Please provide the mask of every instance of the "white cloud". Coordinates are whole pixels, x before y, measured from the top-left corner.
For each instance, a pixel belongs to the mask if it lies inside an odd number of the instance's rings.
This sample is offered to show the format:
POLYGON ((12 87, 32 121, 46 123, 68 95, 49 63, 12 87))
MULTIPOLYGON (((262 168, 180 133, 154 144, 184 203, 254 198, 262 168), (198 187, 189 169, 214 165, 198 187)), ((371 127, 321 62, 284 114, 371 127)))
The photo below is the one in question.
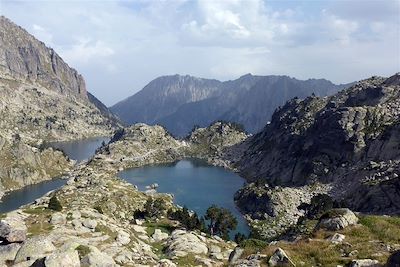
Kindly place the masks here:
POLYGON ((111 56, 115 53, 113 49, 106 45, 103 41, 99 40, 92 42, 90 38, 80 38, 77 43, 66 49, 62 49, 60 52, 61 56, 65 58, 69 62, 77 64, 82 63, 87 63, 92 60, 111 56))
POLYGON ((325 11, 324 10, 322 15, 326 18, 326 25, 325 25, 327 32, 331 37, 331 40, 336 41, 341 44, 345 45, 349 44, 351 40, 354 33, 359 29, 359 25, 356 21, 343 19, 329 13, 325 11))
POLYGON ((90 91, 110 105, 135 92, 157 76, 178 73, 218 79, 233 79, 245 73, 264 74, 284 74, 300 78, 326 78, 338 82, 347 82, 373 75, 389 75, 400 70, 400 34, 398 1, 385 0, 377 1, 343 1, 339 0, 325 1, 202 0, 179 0, 163 1, 147 0, 36 1, 25 0, 15 1, 0 1, 3 14, 55 49, 68 63, 84 75, 90 91))
POLYGON ((182 25, 182 32, 184 41, 191 45, 202 45, 230 47, 246 44, 259 46, 261 44, 265 45, 270 41, 273 36, 281 31, 286 32, 288 26, 284 24, 280 24, 267 14, 264 2, 260 0, 237 0, 233 1, 198 1, 199 16, 196 18, 182 25))
POLYGON ((34 36, 40 40, 45 43, 49 46, 54 46, 53 39, 53 35, 49 32, 43 27, 39 25, 35 24, 33 24, 32 27, 32 29, 34 36))

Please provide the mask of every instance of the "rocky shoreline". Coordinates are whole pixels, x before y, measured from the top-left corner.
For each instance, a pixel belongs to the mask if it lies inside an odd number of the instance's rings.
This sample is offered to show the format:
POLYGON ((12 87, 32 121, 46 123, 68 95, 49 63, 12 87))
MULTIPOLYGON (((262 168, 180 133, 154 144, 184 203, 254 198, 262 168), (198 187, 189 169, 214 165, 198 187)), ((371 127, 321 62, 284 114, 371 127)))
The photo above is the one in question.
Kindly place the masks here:
MULTIPOLYGON (((142 209, 148 199, 161 199, 166 206, 175 208, 170 195, 155 193, 147 194, 139 191, 132 185, 117 177, 117 173, 126 168, 174 161, 190 156, 204 157, 206 151, 212 150, 218 155, 231 144, 218 148, 209 144, 218 143, 220 138, 227 134, 239 143, 246 137, 242 134, 231 130, 229 125, 218 123, 207 129, 202 129, 197 132, 195 142, 177 140, 168 135, 162 127, 139 124, 130 127, 116 134, 109 144, 102 147, 88 162, 76 166, 67 175, 68 181, 66 185, 13 212, 3 214, 0 223, 0 236, 8 241, 0 246, 0 258, 17 266, 29 266, 40 263, 45 266, 199 266, 260 266, 264 262, 271 262, 272 266, 279 266, 281 260, 286 258, 299 263, 299 258, 290 259, 286 251, 293 255, 292 243, 273 242, 263 248, 268 250, 267 254, 257 254, 244 243, 239 247, 233 241, 224 241, 216 236, 210 236, 197 231, 189 231, 178 227, 168 232, 166 225, 175 225, 162 216, 154 222, 137 220, 133 216, 133 211, 142 209), (62 207, 61 212, 48 209, 51 197, 57 197, 62 207), (279 244, 285 251, 276 249, 279 244)), ((260 216, 259 219, 249 219, 253 227, 264 233, 273 232, 273 236, 293 222, 285 218, 299 218, 301 214, 290 212, 301 203, 307 203, 318 192, 329 191, 329 188, 306 187, 293 189, 263 186, 250 184, 236 195, 236 200, 245 213, 260 216), (268 214, 275 222, 280 217, 279 224, 272 227, 272 221, 265 220, 264 214, 268 214), (251 206, 255 190, 258 202, 251 206), (266 210, 259 210, 267 204, 271 206, 266 210), (293 201, 287 201, 289 196, 293 201)), ((344 220, 333 217, 330 221, 321 222, 315 229, 320 229, 325 224, 327 228, 338 227, 340 233, 351 236, 346 229, 355 227, 356 222, 338 226, 331 226, 344 220)), ((323 230, 328 243, 332 230, 323 230)), ((343 215, 358 221, 357 217, 346 211, 343 215)), ((310 240, 311 244, 322 241, 310 240)), ((390 251, 397 248, 394 243, 390 251)), ((388 257, 386 252, 382 257, 388 257)))
MULTIPOLYGON (((132 223, 134 210, 142 208, 148 198, 162 198, 167 205, 173 206, 172 199, 167 194, 151 194, 150 196, 138 191, 134 186, 122 180, 115 175, 122 169, 147 164, 173 161, 181 157, 193 154, 187 142, 174 140, 160 126, 135 125, 125 130, 124 134, 100 149, 96 155, 85 164, 78 165, 69 173, 67 185, 38 199, 34 203, 7 214, 0 224, 0 234, 3 226, 17 224, 16 232, 22 227, 27 239, 22 235, 18 242, 24 241, 21 245, 11 241, 7 246, 9 254, 16 257, 7 258, 20 266, 28 266, 43 256, 46 262, 59 258, 67 258, 74 261, 67 264, 77 264, 77 247, 86 246, 89 253, 79 260, 80 264, 91 263, 103 258, 112 264, 135 264, 139 261, 143 264, 159 264, 159 266, 176 266, 167 260, 160 260, 152 248, 153 244, 164 240, 168 257, 178 261, 185 257, 198 263, 216 266, 226 262, 236 243, 226 242, 217 237, 209 237, 201 233, 177 230, 166 236, 157 231, 150 237, 146 235, 147 227, 132 223), (48 211, 47 207, 50 197, 56 195, 63 207, 63 213, 48 211), (42 248, 34 246, 39 243, 47 245, 42 248), (24 247, 35 248, 35 250, 29 250, 24 247)), ((205 144, 198 141, 195 146, 197 151, 203 151, 205 144)), ((215 128, 229 130, 229 127, 219 123, 215 128)), ((209 136, 205 140, 217 140, 216 136, 209 136)))

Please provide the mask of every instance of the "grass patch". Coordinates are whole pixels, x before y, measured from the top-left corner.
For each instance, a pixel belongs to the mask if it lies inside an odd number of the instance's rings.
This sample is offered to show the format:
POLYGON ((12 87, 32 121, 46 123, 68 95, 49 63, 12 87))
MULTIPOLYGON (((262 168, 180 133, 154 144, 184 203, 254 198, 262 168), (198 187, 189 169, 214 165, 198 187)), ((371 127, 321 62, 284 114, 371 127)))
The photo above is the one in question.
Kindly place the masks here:
POLYGON ((144 225, 146 227, 146 231, 148 236, 152 236, 154 234, 155 230, 155 229, 159 229, 163 232, 164 232, 171 235, 172 231, 176 229, 169 221, 170 220, 161 220, 163 221, 155 222, 145 222, 144 225))
POLYGON ((28 229, 28 235, 30 236, 34 236, 50 232, 54 227, 54 226, 47 222, 39 221, 38 223, 29 225, 27 231, 28 229))
POLYGON ((78 253, 80 259, 82 259, 82 258, 90 253, 90 248, 87 246, 83 245, 79 245, 76 249, 78 253))
MULTIPOLYGON (((259 252, 271 256, 278 247, 283 248, 297 266, 314 266, 335 267, 339 265, 345 266, 354 259, 368 258, 377 260, 382 264, 386 262, 390 253, 386 250, 386 245, 400 244, 400 217, 375 216, 369 215, 359 215, 360 220, 358 225, 351 226, 337 232, 345 235, 345 239, 343 243, 339 244, 334 244, 325 239, 336 233, 321 229, 314 232, 310 235, 311 239, 303 239, 296 242, 290 242, 280 241, 275 245, 265 245, 265 242, 255 239, 250 239, 243 242, 239 245, 246 250, 242 257, 259 252), (350 252, 357 250, 358 254, 352 257, 346 257, 350 252)), ((315 222, 305 222, 311 224, 310 226, 315 224, 315 222)))
POLYGON ((240 247, 244 248, 245 249, 257 250, 261 250, 268 246, 268 243, 262 240, 252 238, 250 239, 245 240, 240 243, 240 247))
POLYGON ((384 242, 396 242, 396 243, 400 242, 400 217, 394 217, 372 216, 360 216, 360 224, 364 226, 368 229, 369 236, 384 242))
POLYGON ((117 236, 117 233, 112 231, 111 229, 106 226, 102 224, 98 224, 95 228, 95 232, 100 232, 104 234, 104 235, 108 235, 110 240, 115 240, 117 236))
POLYGON ((187 256, 183 257, 181 257, 175 260, 175 262, 177 265, 178 266, 198 266, 199 264, 200 263, 196 262, 195 256, 192 254, 188 254, 187 256))
POLYGON ((47 209, 43 207, 37 207, 35 208, 28 208, 23 210, 23 212, 28 214, 33 215, 47 214, 51 213, 51 210, 47 209))

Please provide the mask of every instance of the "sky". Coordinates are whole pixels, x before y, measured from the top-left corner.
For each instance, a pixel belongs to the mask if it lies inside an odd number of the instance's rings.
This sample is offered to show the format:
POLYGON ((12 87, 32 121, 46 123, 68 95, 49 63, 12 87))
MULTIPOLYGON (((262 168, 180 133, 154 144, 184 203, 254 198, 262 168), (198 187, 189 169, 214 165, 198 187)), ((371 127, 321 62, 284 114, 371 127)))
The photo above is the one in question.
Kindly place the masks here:
POLYGON ((0 13, 13 21, 55 50, 72 67, 78 70, 85 78, 88 90, 109 106, 139 91, 149 82, 159 76, 177 74, 224 80, 235 79, 247 73, 258 75, 288 75, 299 79, 325 78, 337 83, 346 83, 376 75, 389 76, 400 71, 400 0, 310 0, 306 1, 262 0, 159 0, 88 0, 84 1, 36 0, 0 0, 0 13))

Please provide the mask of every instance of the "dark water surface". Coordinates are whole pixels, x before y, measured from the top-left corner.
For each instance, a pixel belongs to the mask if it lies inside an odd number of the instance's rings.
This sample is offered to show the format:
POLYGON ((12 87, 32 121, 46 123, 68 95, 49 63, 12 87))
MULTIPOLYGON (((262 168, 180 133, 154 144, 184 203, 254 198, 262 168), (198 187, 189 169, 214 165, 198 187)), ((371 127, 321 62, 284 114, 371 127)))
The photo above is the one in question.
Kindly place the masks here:
POLYGON ((79 140, 60 142, 51 142, 46 144, 47 147, 51 147, 59 149, 65 152, 69 158, 80 162, 89 158, 95 153, 96 149, 100 147, 103 141, 107 144, 110 139, 109 137, 94 137, 96 138, 91 138, 79 140))
POLYGON ((13 192, 8 193, 1 199, 0 206, 0 213, 5 213, 17 209, 21 206, 32 202, 36 199, 42 196, 48 192, 58 188, 65 184, 68 181, 64 179, 52 179, 54 180, 44 181, 33 185, 29 185, 21 189, 12 191, 13 192))
MULTIPOLYGON (((36 184, 27 186, 21 189, 7 193, 1 200, 0 205, 0 213, 8 212, 16 209, 23 205, 33 202, 36 199, 42 196, 48 192, 56 189, 65 184, 68 180, 58 179, 55 179, 46 181, 36 184)), ((88 159, 94 154, 96 149, 101 146, 103 141, 107 143, 111 139, 107 137, 99 137, 93 138, 72 141, 47 143, 46 146, 48 146, 60 149, 65 152, 68 157, 79 162, 88 159)))
POLYGON ((164 193, 172 193, 175 198, 174 200, 177 205, 185 206, 194 211, 202 217, 205 213, 207 208, 213 204, 229 209, 234 214, 238 221, 238 226, 236 230, 232 235, 237 232, 248 234, 249 230, 245 220, 240 213, 235 204, 233 198, 236 191, 242 187, 245 181, 241 177, 234 173, 223 168, 209 165, 203 161, 195 160, 182 160, 172 164, 164 164, 147 166, 120 171, 119 176, 129 182, 138 186, 139 190, 146 191, 146 186, 154 183, 158 183, 157 191, 164 193))

